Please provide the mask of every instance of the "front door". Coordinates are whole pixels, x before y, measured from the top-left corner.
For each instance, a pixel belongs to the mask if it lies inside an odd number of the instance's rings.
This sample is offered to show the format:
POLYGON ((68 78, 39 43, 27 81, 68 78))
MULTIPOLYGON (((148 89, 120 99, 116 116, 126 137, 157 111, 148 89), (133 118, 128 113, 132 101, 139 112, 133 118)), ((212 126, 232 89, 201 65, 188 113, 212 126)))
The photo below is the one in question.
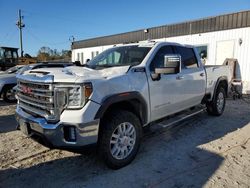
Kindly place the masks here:
POLYGON ((182 86, 182 81, 178 82, 177 83, 176 77, 179 75, 175 74, 162 74, 160 75, 160 79, 155 80, 151 78, 151 74, 154 73, 155 68, 159 68, 164 66, 164 56, 168 54, 174 54, 173 47, 168 45, 169 46, 164 46, 159 49, 150 63, 149 69, 150 71, 150 75, 148 76, 150 97, 151 111, 151 121, 153 121, 161 118, 172 113, 175 109, 174 104, 176 104, 180 99, 181 101, 182 94, 181 90, 182 86))
POLYGON ((164 56, 168 54, 177 54, 181 55, 182 61, 182 69, 180 73, 176 74, 161 74, 160 80, 155 80, 151 78, 151 75, 149 75, 149 87, 151 110, 151 121, 153 121, 174 113, 175 113, 198 104, 200 103, 205 92, 205 74, 203 68, 198 68, 198 63, 196 59, 192 48, 190 48, 194 54, 190 62, 190 57, 182 52, 180 53, 180 49, 167 45, 160 48, 156 53, 150 64, 149 69, 151 74, 153 73, 155 68, 164 66, 164 56))

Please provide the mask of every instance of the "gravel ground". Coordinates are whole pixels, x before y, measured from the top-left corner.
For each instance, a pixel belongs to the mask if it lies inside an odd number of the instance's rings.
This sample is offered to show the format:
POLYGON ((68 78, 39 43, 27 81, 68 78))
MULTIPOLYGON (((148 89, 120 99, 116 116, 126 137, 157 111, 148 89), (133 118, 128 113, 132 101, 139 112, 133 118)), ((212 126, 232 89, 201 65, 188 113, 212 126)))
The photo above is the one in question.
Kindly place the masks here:
POLYGON ((14 113, 15 105, 8 105, 0 100, 0 187, 111 187, 115 188, 120 187, 173 187, 177 188, 186 187, 250 187, 250 100, 245 101, 241 100, 228 100, 225 112, 221 117, 215 117, 209 116, 204 112, 170 129, 159 129, 156 125, 146 132, 139 152, 135 160, 128 166, 116 171, 108 169, 97 157, 95 150, 79 153, 47 148, 29 138, 25 137, 21 132, 15 130, 15 126, 14 113))

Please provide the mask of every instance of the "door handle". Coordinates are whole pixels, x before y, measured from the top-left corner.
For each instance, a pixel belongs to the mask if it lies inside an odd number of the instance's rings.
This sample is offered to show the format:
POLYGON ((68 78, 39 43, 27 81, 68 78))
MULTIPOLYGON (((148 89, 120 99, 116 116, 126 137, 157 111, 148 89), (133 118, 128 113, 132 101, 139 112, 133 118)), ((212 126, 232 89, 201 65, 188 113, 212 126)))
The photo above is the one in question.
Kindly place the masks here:
POLYGON ((184 76, 177 76, 176 78, 177 80, 181 80, 184 79, 184 76))
POLYGON ((205 73, 200 73, 201 78, 202 77, 205 76, 205 73))

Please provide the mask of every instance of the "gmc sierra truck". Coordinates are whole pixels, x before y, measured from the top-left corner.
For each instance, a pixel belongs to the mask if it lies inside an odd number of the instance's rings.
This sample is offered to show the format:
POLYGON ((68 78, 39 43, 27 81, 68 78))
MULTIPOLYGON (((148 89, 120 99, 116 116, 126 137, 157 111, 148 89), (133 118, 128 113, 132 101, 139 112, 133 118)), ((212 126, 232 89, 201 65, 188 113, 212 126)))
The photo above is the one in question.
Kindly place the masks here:
POLYGON ((191 109, 198 105, 204 105, 209 114, 219 116, 223 113, 229 85, 229 72, 227 66, 212 66, 206 67, 201 63, 200 58, 196 51, 192 46, 163 42, 146 42, 115 46, 101 53, 82 67, 74 66, 63 68, 44 68, 26 71, 22 75, 18 75, 18 81, 17 91, 18 103, 16 111, 16 117, 20 130, 27 135, 32 137, 36 135, 46 141, 50 146, 58 148, 74 148, 93 144, 97 144, 100 156, 110 168, 117 169, 129 164, 135 157, 138 151, 143 127, 152 124, 156 121, 187 109, 191 109))

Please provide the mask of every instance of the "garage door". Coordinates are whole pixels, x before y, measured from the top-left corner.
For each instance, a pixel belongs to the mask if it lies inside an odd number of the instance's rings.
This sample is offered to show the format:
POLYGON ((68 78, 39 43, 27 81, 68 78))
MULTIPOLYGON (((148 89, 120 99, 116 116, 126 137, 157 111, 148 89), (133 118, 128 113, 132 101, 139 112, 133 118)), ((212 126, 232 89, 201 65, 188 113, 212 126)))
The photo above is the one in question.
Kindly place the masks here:
POLYGON ((234 40, 230 40, 228 41, 221 41, 217 42, 216 53, 216 65, 222 65, 225 59, 228 58, 233 58, 234 56, 234 40))

